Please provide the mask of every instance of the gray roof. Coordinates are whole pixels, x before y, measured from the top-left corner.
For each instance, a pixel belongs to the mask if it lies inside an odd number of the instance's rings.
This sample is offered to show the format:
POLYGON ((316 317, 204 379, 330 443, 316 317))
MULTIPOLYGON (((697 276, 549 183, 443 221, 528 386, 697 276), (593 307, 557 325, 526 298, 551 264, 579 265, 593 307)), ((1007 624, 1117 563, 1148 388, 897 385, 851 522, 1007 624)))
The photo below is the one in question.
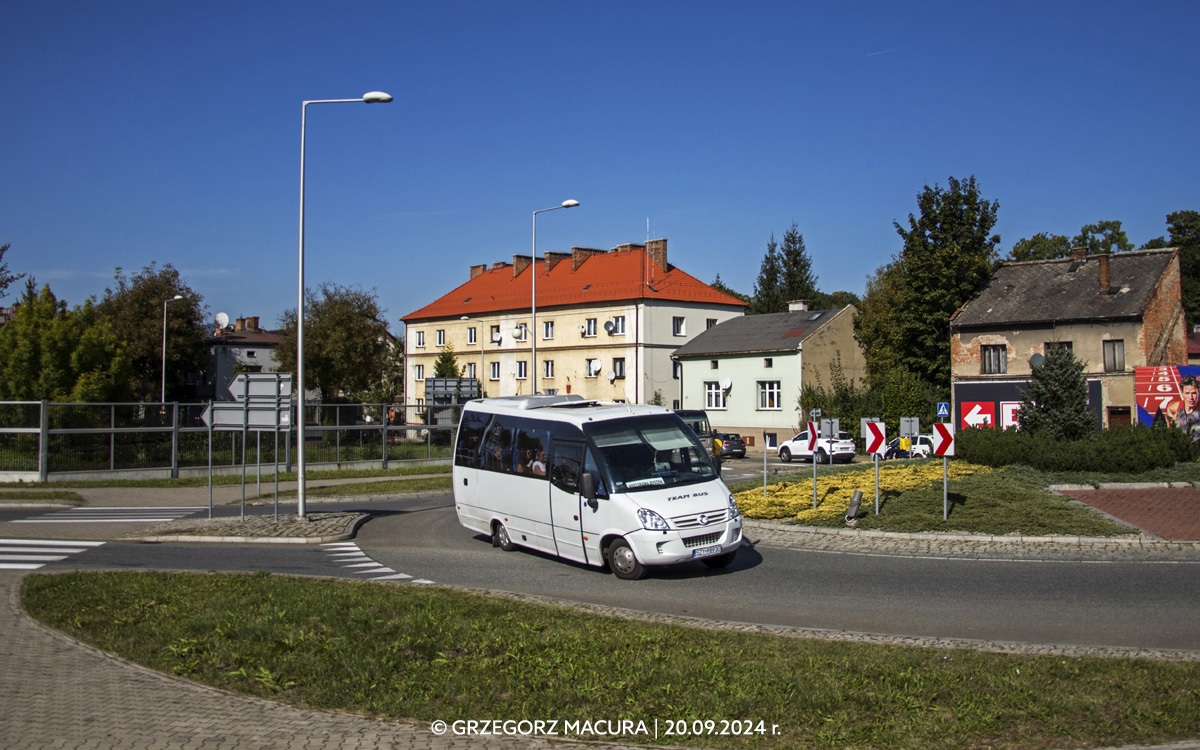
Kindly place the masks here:
POLYGON ((1101 290, 1099 276, 1100 256, 1091 255, 1080 261, 1072 258, 1004 264, 994 272, 986 285, 952 318, 952 328, 1136 318, 1142 315, 1155 287, 1174 258, 1175 248, 1110 254, 1110 284, 1108 293, 1101 290))
POLYGON ((697 357, 714 355, 796 351, 803 340, 835 318, 840 310, 810 310, 782 313, 738 316, 725 321, 705 331, 673 352, 674 357, 697 357))

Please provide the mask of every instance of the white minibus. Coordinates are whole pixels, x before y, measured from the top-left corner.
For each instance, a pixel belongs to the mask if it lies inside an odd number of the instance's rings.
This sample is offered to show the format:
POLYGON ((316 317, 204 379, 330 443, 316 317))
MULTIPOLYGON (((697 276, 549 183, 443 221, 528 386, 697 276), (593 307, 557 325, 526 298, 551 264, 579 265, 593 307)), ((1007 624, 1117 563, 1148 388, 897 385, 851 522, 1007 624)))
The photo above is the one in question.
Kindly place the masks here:
POLYGON ((493 545, 507 551, 519 545, 594 566, 608 566, 618 578, 641 579, 649 568, 698 560, 715 569, 731 564, 742 541, 742 520, 736 503, 701 442, 676 414, 664 407, 594 402, 575 395, 490 398, 474 400, 464 404, 455 448, 453 480, 457 517, 465 528, 491 536, 493 545))

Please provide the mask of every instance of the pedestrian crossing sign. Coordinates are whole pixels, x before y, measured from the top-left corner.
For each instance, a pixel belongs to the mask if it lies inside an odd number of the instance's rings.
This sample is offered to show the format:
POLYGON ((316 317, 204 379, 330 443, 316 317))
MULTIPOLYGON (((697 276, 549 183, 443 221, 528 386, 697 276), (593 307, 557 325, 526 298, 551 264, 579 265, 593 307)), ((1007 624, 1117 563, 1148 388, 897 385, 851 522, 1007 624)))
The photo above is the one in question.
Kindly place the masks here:
POLYGON ((937 418, 950 418, 950 404, 947 402, 939 402, 937 408, 937 418))

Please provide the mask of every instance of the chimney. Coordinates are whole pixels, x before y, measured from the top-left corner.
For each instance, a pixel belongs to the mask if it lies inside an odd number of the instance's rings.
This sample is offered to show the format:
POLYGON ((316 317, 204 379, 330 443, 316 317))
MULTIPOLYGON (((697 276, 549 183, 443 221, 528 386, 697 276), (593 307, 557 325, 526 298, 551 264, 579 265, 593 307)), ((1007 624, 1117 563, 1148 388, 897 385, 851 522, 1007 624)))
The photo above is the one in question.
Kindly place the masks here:
POLYGON ((545 271, 548 272, 552 270, 559 262, 572 257, 571 253, 552 251, 548 251, 544 253, 545 271))
POLYGON ((513 255, 513 262, 514 270, 513 274, 514 278, 533 263, 533 258, 529 255, 513 255))
POLYGON ((788 308, 790 312, 807 311, 809 310, 809 301, 805 300, 794 300, 788 302, 788 308))
POLYGON ((608 252, 602 249, 576 247, 572 247, 572 271, 577 270, 590 256, 601 254, 608 252))
POLYGON ((667 240, 665 239, 657 239, 648 241, 646 247, 646 251, 650 256, 654 263, 664 272, 668 271, 667 254, 667 240))
POLYGON ((245 318, 240 317, 235 320, 235 332, 241 332, 245 330, 245 318))
POLYGON ((255 332, 258 331, 259 325, 259 316, 253 316, 245 318, 245 326, 247 331, 255 332))
POLYGON ((637 249, 641 249, 646 246, 634 243, 624 243, 613 248, 613 252, 628 252, 637 249))
POLYGON ((470 279, 474 280, 473 279, 484 273, 487 269, 487 265, 485 264, 470 265, 470 279))
POLYGON ((1106 293, 1110 292, 1111 280, 1110 263, 1111 257, 1109 254, 1101 254, 1098 256, 1099 268, 1099 285, 1101 293, 1106 293))
POLYGON ((1072 250, 1072 260, 1086 260, 1088 253, 1088 247, 1079 247, 1072 250))
POLYGON ((508 262, 500 261, 498 262, 494 262, 492 266, 492 270, 502 269, 509 266, 508 262))

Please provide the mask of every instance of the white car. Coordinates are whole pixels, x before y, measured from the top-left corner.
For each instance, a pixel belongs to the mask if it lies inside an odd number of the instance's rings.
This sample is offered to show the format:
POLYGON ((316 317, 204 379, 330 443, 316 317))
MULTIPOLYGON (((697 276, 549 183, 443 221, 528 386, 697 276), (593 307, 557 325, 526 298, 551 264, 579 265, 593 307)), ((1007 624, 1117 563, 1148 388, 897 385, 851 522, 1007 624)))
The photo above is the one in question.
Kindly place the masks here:
MULTIPOLYGON (((852 461, 856 452, 853 440, 848 433, 842 431, 837 433, 836 439, 818 437, 815 451, 817 463, 829 463, 831 454, 834 461, 848 463, 852 461)), ((789 462, 794 458, 806 461, 813 461, 813 455, 808 448, 808 431, 806 430, 780 446, 778 452, 779 458, 784 462, 789 462)))
POLYGON ((930 433, 926 435, 920 435, 911 439, 910 446, 910 453, 912 457, 926 458, 932 455, 934 446, 933 437, 930 433))

